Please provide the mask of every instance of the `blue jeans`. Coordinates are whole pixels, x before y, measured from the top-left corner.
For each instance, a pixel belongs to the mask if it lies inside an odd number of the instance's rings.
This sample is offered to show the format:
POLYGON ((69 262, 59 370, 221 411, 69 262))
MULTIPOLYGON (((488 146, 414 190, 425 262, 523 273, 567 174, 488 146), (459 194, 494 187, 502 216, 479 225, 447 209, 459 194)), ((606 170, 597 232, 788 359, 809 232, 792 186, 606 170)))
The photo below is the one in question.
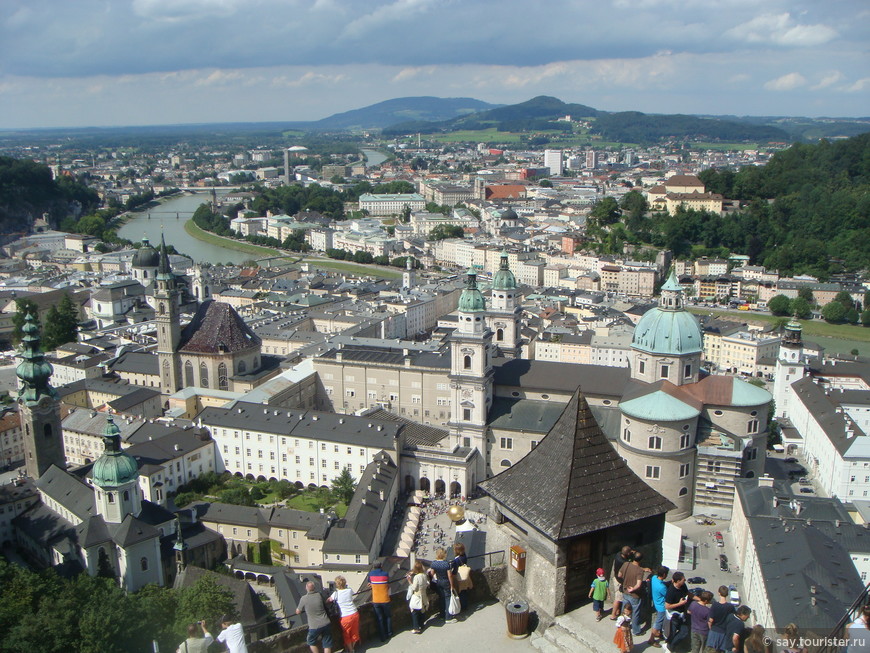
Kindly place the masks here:
POLYGON ((422 610, 418 609, 411 609, 412 624, 414 630, 421 631, 423 627, 423 614, 422 610))
POLYGON ((373 608, 376 618, 381 641, 385 642, 393 636, 391 617, 391 609, 389 603, 372 603, 373 608))
POLYGON ((449 582, 444 582, 438 581, 436 584, 436 588, 440 598, 440 616, 446 620, 451 617, 448 613, 448 606, 451 594, 449 582))
POLYGON ((628 603, 632 608, 632 618, 631 622, 633 635, 638 636, 641 634, 641 599, 635 597, 628 593, 624 593, 624 602, 628 603))

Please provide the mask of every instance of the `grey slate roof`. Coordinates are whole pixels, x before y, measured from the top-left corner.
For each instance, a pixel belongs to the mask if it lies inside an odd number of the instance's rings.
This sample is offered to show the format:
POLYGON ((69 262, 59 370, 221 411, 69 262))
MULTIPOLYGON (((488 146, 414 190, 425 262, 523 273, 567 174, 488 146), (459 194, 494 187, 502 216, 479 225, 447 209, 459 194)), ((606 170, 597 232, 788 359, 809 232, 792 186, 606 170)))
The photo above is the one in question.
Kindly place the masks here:
POLYGON ((78 518, 83 521, 96 514, 96 506, 94 490, 66 471, 52 465, 36 482, 38 489, 44 494, 50 497, 66 508, 78 518))
POLYGON ((186 431, 173 429, 159 438, 135 444, 126 449, 126 453, 134 457, 139 464, 141 473, 145 466, 160 466, 173 459, 202 448, 214 446, 213 441, 206 435, 205 441, 191 430, 186 431))
POLYGON ((507 360, 503 359, 494 359, 494 381, 496 385, 555 391, 572 392, 580 385, 596 389, 588 393, 598 396, 620 397, 629 379, 629 370, 626 368, 518 359, 507 360))
POLYGON ((481 483, 480 487, 498 503, 506 507, 553 540, 560 540, 665 513, 674 507, 672 503, 660 495, 635 474, 617 453, 598 426, 586 401, 578 387, 553 428, 534 449, 512 467, 481 483), (619 501, 613 501, 613 491, 619 491, 619 501))
POLYGON ((206 301, 199 308, 190 323, 182 333, 178 350, 193 353, 215 354, 242 351, 260 345, 260 339, 244 322, 231 305, 219 302, 206 301))
POLYGON ((837 412, 839 393, 827 395, 824 389, 815 383, 812 377, 807 376, 793 383, 791 387, 797 399, 802 402, 821 427, 832 444, 841 455, 845 455, 854 443, 859 439, 862 431, 847 414, 837 412), (851 425, 857 435, 850 438, 846 437, 846 428, 847 424, 851 425))
POLYGON ((366 416, 380 420, 393 421, 404 425, 402 431, 405 446, 437 446, 449 436, 449 431, 428 425, 421 424, 400 416, 381 408, 366 412, 366 416))
POLYGON ((123 354, 110 364, 109 368, 114 371, 119 372, 133 373, 158 376, 159 372, 159 363, 158 356, 152 353, 140 352, 128 352, 123 354))
POLYGON ((565 408, 564 404, 546 401, 495 397, 488 414, 488 426, 497 429, 517 430, 546 433, 552 428, 565 408))
POLYGON ((326 515, 316 512, 309 512, 287 508, 277 507, 262 508, 254 506, 240 506, 232 504, 197 502, 191 505, 196 508, 199 518, 204 521, 232 524, 255 528, 261 528, 269 525, 305 531, 309 539, 324 539, 329 528, 330 518, 326 515))
POLYGON ((155 527, 147 523, 143 520, 129 513, 115 530, 112 538, 114 542, 120 546, 125 548, 146 540, 158 537, 159 533, 155 527))

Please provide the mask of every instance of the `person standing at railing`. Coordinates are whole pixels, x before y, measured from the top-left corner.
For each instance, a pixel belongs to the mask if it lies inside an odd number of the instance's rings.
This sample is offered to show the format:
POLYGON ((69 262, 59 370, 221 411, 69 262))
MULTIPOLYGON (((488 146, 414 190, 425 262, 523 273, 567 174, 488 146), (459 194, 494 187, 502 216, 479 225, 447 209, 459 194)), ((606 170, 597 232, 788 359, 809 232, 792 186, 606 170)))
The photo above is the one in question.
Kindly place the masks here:
POLYGON ((328 600, 333 601, 337 604, 340 610, 341 620, 340 622, 343 633, 343 637, 346 650, 350 653, 354 653, 356 645, 361 641, 359 630, 359 615, 356 607, 353 601, 353 590, 347 588, 347 583, 345 577, 338 575, 335 579, 336 590, 328 600))
POLYGON ((427 576, 422 562, 417 560, 412 569, 407 576, 409 586, 407 592, 407 598, 412 619, 412 634, 421 634, 423 629, 423 624, 425 613, 429 605, 427 576))
POLYGON ((859 613, 857 618, 847 626, 845 633, 849 641, 847 653, 865 653, 870 650, 870 605, 865 605, 859 613))
POLYGON ((372 605, 376 618, 381 641, 386 642, 393 636, 391 614, 389 582, 389 575, 383 570, 381 561, 376 561, 368 575, 369 584, 372 594, 372 605))

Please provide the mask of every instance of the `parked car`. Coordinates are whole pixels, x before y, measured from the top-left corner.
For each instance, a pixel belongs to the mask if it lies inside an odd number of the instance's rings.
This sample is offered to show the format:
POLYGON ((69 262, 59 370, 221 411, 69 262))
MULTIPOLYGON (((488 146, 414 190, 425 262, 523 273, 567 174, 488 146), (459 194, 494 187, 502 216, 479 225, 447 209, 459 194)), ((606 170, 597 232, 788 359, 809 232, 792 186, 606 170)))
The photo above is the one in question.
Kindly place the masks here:
POLYGON ((812 485, 812 483, 809 479, 808 477, 803 477, 799 479, 799 484, 802 485, 807 486, 812 485))
POLYGON ((803 487, 799 489, 801 493, 809 494, 814 493, 814 489, 810 487, 803 487))
POLYGON ((732 605, 736 606, 740 606, 740 596, 738 591, 735 585, 729 585, 729 601, 732 605))
POLYGON ((797 459, 793 457, 788 457, 790 458, 786 458, 784 462, 787 463, 797 463, 798 461, 797 459))
POLYGON ((724 540, 723 536, 721 532, 715 532, 714 534, 714 538, 718 547, 724 547, 724 540))
POLYGON ((720 569, 723 571, 729 571, 728 560, 727 556, 723 554, 720 554, 719 558, 720 564, 720 569))
POLYGON ((693 584, 703 584, 707 583, 706 578, 700 577, 691 577, 693 578, 689 578, 687 582, 693 584))

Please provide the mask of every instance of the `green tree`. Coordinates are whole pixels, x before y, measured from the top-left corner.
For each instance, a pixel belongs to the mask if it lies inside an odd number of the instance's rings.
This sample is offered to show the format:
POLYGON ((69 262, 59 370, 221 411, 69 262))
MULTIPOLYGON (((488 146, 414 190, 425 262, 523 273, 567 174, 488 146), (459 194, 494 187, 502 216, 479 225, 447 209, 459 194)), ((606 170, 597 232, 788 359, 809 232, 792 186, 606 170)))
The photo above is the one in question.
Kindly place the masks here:
POLYGON ((822 316, 828 323, 839 323, 844 321, 847 313, 847 310, 841 302, 833 301, 824 306, 821 311, 822 316))
POLYGON ((791 302, 787 296, 781 294, 773 297, 768 303, 769 312, 776 316, 783 316, 788 315, 791 307, 791 302))
POLYGON ((865 327, 870 327, 870 308, 866 308, 861 314, 861 324, 865 327))
POLYGON ((605 197, 594 204, 590 212, 590 216, 596 219, 599 225, 608 225, 616 223, 620 219, 621 215, 617 201, 612 197, 605 197))
POLYGON ((847 310, 845 317, 845 321, 851 324, 857 324, 860 319, 860 315, 856 308, 852 307, 847 310))
POLYGON ((40 324, 38 306, 32 301, 25 298, 16 299, 16 313, 12 316, 13 332, 12 339, 15 344, 20 343, 23 335, 22 330, 28 313, 33 315, 38 326, 40 324))
POLYGON ((798 291, 798 297, 805 299, 811 306, 814 302, 814 297, 812 291, 809 287, 803 286, 798 291))
POLYGON ((799 318, 804 319, 809 319, 812 315, 812 310, 808 301, 802 297, 797 297, 790 301, 790 312, 799 318))
POLYGON ((228 614, 235 619, 238 614, 231 590, 217 584, 213 577, 206 575, 198 579, 195 584, 180 593, 175 621, 175 631, 180 636, 185 633, 187 624, 204 619, 213 623, 217 622, 223 614, 228 614))
POLYGON ((254 506, 255 502, 249 490, 244 487, 235 487, 223 490, 218 495, 218 500, 223 503, 246 506, 254 506))
POLYGON ((400 218, 401 222, 406 223, 410 222, 411 214, 412 212, 409 204, 405 204, 400 214, 400 218))
POLYGON ((464 238, 464 231, 462 227, 457 225, 443 224, 439 224, 429 231, 428 240, 434 241, 438 241, 449 238, 464 238))
POLYGON ((854 303, 850 294, 846 290, 838 292, 833 301, 837 302, 842 304, 847 312, 854 307, 854 303))
POLYGON ((52 350, 64 344, 77 341, 79 311, 68 292, 63 297, 57 306, 52 306, 47 314, 43 337, 44 350, 52 350))
POLYGON ((340 474, 333 479, 331 486, 333 496, 339 501, 345 504, 349 504, 353 496, 357 482, 346 467, 340 474))
POLYGON ((553 182, 548 179, 542 179, 539 183, 540 186, 546 188, 552 188, 553 186, 553 182))

